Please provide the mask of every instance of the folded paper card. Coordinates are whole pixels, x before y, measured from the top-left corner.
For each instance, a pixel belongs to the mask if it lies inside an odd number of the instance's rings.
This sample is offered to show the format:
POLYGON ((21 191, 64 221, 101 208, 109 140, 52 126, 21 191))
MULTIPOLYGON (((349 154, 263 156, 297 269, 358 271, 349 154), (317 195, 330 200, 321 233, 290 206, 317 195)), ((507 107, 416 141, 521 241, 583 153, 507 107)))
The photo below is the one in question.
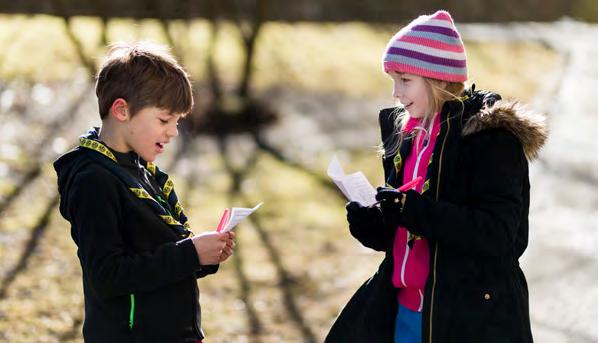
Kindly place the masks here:
POLYGON ((217 232, 227 232, 231 230, 238 224, 258 209, 263 203, 260 203, 253 208, 241 208, 235 207, 230 210, 225 209, 217 228, 217 232))
POLYGON ((338 159, 335 154, 332 159, 328 167, 327 173, 329 176, 342 192, 349 200, 358 202, 365 206, 370 206, 376 203, 375 197, 376 191, 361 171, 346 175, 338 159))

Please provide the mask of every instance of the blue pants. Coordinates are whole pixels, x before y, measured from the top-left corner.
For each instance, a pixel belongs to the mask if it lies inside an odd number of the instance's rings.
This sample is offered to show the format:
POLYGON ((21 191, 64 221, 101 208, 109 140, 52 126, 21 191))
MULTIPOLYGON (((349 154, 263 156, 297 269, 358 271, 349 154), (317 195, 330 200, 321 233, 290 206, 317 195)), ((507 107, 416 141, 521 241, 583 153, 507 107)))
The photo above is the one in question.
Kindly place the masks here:
POLYGON ((422 343, 422 338, 421 332, 422 328, 422 313, 420 312, 413 311, 399 304, 398 310, 395 323, 395 336, 394 343, 422 343))

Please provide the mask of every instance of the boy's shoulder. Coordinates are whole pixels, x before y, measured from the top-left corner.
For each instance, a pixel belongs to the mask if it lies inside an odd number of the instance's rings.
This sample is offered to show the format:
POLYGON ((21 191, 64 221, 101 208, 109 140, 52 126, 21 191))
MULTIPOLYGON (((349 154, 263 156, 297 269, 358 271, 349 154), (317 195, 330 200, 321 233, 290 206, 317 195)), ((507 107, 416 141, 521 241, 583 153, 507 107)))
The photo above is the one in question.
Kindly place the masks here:
POLYGON ((118 182, 118 178, 112 173, 104 167, 98 163, 87 157, 80 165, 78 169, 73 176, 73 182, 78 184, 85 183, 90 183, 97 187, 103 187, 116 185, 118 182))
POLYGON ((75 204, 85 201, 99 202, 98 205, 108 200, 115 201, 120 197, 118 188, 122 187, 115 175, 95 161, 81 148, 77 148, 64 154, 53 163, 57 174, 58 190, 60 194, 60 212, 65 218, 69 219, 69 209, 75 204))
POLYGON ((119 182, 116 176, 100 164, 93 160, 83 148, 76 148, 63 155, 54 162, 54 167, 56 171, 58 179, 58 184, 59 192, 63 194, 70 191, 74 186, 91 185, 98 188, 103 187, 113 187, 117 186, 119 182))

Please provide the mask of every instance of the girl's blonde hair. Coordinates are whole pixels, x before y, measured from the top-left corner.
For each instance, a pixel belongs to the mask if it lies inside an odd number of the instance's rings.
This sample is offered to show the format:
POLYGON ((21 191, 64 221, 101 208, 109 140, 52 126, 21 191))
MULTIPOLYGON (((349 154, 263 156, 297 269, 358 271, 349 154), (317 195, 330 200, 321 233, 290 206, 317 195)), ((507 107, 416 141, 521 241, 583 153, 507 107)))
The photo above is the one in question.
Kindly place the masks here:
MULTIPOLYGON (((421 125, 414 128, 412 134, 417 134, 418 131, 424 131, 426 135, 431 134, 425 130, 429 128, 435 114, 441 110, 445 102, 454 100, 461 101, 460 98, 464 90, 465 86, 463 82, 450 82, 424 77, 428 93, 432 106, 431 111, 424 116, 421 125)), ((402 131, 409 119, 409 114, 398 107, 395 116, 393 134, 387 137, 388 143, 382 142, 379 147, 379 154, 387 157, 396 154, 404 138, 402 131)))

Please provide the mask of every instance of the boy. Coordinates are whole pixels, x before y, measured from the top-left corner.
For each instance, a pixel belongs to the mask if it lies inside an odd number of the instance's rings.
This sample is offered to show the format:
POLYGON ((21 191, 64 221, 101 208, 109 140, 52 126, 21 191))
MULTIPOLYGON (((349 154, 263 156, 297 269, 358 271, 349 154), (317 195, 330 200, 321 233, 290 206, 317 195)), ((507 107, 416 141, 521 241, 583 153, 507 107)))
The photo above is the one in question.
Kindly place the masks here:
POLYGON ((178 135, 177 122, 193 108, 191 84, 185 71, 163 47, 142 43, 112 46, 97 76, 96 90, 103 127, 91 129, 81 137, 79 147, 61 156, 54 164, 58 177, 58 186, 61 197, 60 212, 71 224, 71 235, 78 248, 77 254, 82 267, 85 308, 83 335, 86 342, 201 342, 203 335, 200 325, 199 293, 196 279, 216 272, 219 264, 232 254, 234 234, 210 232, 193 237, 171 180, 153 162, 171 140, 178 135))

